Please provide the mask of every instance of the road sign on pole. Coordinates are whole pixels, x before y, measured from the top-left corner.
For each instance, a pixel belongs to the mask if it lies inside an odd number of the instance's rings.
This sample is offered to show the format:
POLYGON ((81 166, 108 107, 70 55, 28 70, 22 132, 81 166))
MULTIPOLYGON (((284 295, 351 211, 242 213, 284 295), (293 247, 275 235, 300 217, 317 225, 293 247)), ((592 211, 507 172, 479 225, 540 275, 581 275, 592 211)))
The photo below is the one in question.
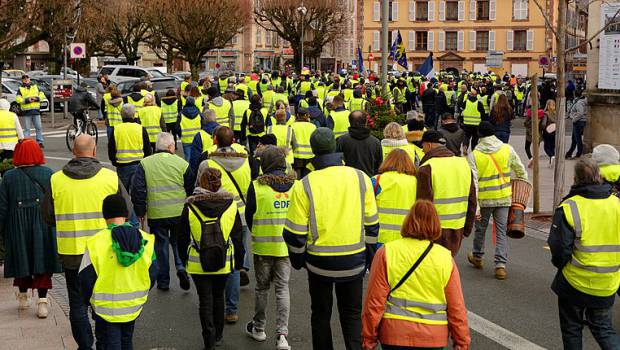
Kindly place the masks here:
POLYGON ((73 59, 81 59, 86 58, 86 48, 85 43, 71 43, 70 46, 70 58, 73 59))
POLYGON ((489 68, 502 68, 503 66, 503 57, 504 53, 501 51, 490 51, 487 53, 486 60, 486 67, 489 68))
POLYGON ((549 64, 550 66, 550 61, 549 57, 545 56, 539 56, 539 58, 538 62, 540 67, 543 68, 548 68, 549 64))

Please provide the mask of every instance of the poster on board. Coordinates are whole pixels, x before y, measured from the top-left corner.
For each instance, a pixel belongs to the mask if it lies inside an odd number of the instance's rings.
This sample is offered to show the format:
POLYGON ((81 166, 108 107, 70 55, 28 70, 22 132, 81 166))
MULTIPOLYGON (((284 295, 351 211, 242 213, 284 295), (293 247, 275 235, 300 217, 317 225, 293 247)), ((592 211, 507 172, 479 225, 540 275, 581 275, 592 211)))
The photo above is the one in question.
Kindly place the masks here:
POLYGON ((613 20, 615 24, 609 26, 600 36, 599 67, 599 78, 598 87, 601 89, 607 89, 620 90, 620 16, 613 17, 620 9, 620 4, 601 4, 601 26, 605 25, 613 20))

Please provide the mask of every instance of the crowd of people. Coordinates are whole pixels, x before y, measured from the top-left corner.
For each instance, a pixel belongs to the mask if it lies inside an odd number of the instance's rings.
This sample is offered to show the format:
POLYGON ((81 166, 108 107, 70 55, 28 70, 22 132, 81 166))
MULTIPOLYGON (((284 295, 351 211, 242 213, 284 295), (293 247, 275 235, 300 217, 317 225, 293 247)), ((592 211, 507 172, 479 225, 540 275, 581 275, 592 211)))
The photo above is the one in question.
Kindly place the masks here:
MULTIPOLYGON (((194 83, 189 76, 177 90, 158 97, 147 81, 137 85, 133 93, 125 97, 102 76, 99 107, 108 128, 108 157, 116 171, 104 167, 97 158, 96 140, 84 133, 75 139, 72 159, 57 173, 46 167, 42 147, 22 133, 18 118, 8 110, 6 100, 0 100, 0 147, 16 168, 5 172, 0 187, 0 228, 7 248, 5 276, 15 278, 20 310, 30 307, 29 289, 38 289, 37 316, 48 316, 46 293, 51 287, 51 274, 65 271, 73 336, 80 349, 106 349, 131 349, 132 331, 153 286, 163 293, 171 288, 170 263, 172 259, 181 290, 189 290, 193 280, 198 297, 198 313, 205 348, 210 350, 224 341, 224 325, 245 318, 243 329, 254 341, 266 341, 267 298, 273 284, 276 297, 274 339, 276 350, 289 350, 290 269, 307 269, 310 300, 312 344, 314 349, 333 349, 331 319, 334 289, 346 349, 396 349, 445 348, 451 340, 455 349, 469 349, 470 339, 466 306, 455 259, 466 237, 475 232, 467 259, 474 268, 483 269, 485 235, 492 215, 495 227, 494 278, 506 280, 509 266, 507 228, 512 200, 512 180, 528 181, 527 170, 509 141, 513 119, 539 117, 546 152, 553 158, 555 103, 550 97, 539 111, 531 111, 529 80, 508 76, 469 74, 455 76, 445 73, 429 80, 417 74, 390 78, 389 87, 382 88, 372 76, 360 77, 357 73, 332 75, 302 70, 299 75, 259 74, 219 77, 194 83), (371 134, 369 107, 383 97, 396 114, 407 116, 404 125, 392 121, 384 127, 382 141, 371 134), (240 288, 255 279, 254 315, 238 315, 240 288), (89 322, 88 307, 93 309, 95 338, 89 322), (369 278, 364 300, 363 277, 369 278)), ((558 273, 553 284, 560 306, 560 322, 565 346, 578 349, 585 316, 600 346, 614 349, 620 342, 611 324, 610 309, 620 283, 617 253, 620 242, 620 201, 612 194, 620 185, 620 155, 611 145, 598 145, 590 158, 577 162, 574 188, 556 211, 549 244, 558 273), (616 224, 612 230, 599 229, 602 218, 616 224)), ((578 91, 572 109, 575 148, 582 155, 580 130, 588 115, 578 91)))

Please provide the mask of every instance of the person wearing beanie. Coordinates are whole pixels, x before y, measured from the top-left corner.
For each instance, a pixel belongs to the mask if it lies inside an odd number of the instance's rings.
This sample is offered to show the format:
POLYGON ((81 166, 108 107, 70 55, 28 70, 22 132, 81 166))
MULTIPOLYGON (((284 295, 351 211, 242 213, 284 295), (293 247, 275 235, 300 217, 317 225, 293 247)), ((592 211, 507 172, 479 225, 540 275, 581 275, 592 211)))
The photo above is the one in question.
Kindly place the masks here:
POLYGON ((502 280, 506 278, 506 265, 508 261, 508 243, 506 234, 508 219, 508 214, 512 201, 511 171, 516 178, 524 181, 528 180, 527 172, 517 153, 509 144, 505 144, 495 136, 495 128, 489 121, 482 121, 478 127, 479 143, 467 158, 476 180, 481 219, 477 222, 473 247, 473 251, 468 254, 468 260, 475 268, 482 269, 482 259, 484 252, 485 235, 491 215, 493 215, 496 229, 495 264, 495 278, 502 280))
POLYGON ((92 315, 95 322, 95 331, 98 349, 133 349, 132 341, 135 324, 135 320, 139 317, 147 300, 149 291, 153 286, 157 272, 155 249, 155 237, 130 225, 126 220, 129 215, 129 211, 123 196, 114 193, 103 200, 102 211, 107 227, 97 233, 87 241, 78 276, 85 305, 90 305, 93 311, 92 315))
POLYGON ((601 176, 604 181, 612 185, 613 191, 616 193, 620 192, 620 154, 616 148, 608 144, 602 144, 595 147, 592 152, 592 159, 598 164, 601 176))
POLYGON ((474 225, 476 213, 476 192, 472 172, 465 158, 455 156, 445 145, 447 141, 439 131, 429 130, 423 134, 421 141, 423 149, 425 154, 421 161, 416 175, 417 179, 417 199, 432 200, 440 216, 441 230, 441 236, 436 242, 451 251, 453 257, 457 255, 464 237, 469 236, 474 225), (450 216, 457 219, 445 219, 450 216))
POLYGON ((5 99, 0 99, 0 161, 7 159, 13 158, 13 152, 18 141, 24 138, 23 131, 18 116, 14 113, 10 111, 10 103, 5 99))
POLYGON ((262 175, 252 182, 248 190, 245 216, 248 227, 252 233, 252 250, 254 258, 254 267, 256 283, 255 292, 255 311, 253 319, 246 324, 246 334, 257 341, 264 341, 267 337, 265 330, 266 322, 265 316, 271 282, 275 285, 276 301, 276 324, 275 337, 278 349, 290 349, 287 339, 288 335, 288 322, 290 309, 289 280, 291 269, 287 247, 282 237, 282 232, 287 215, 292 186, 297 182, 295 173, 287 174, 287 166, 284 149, 273 145, 267 145, 262 150, 260 160, 262 175))
POLYGON ((367 126, 367 113, 362 111, 354 111, 349 114, 348 119, 349 126, 348 133, 337 139, 337 152, 342 152, 344 156, 345 164, 360 170, 370 177, 376 175, 383 160, 383 150, 380 142, 375 136, 371 135, 370 130, 367 126))
POLYGON ((292 139, 293 161, 293 168, 297 174, 297 178, 301 179, 310 172, 307 167, 315 155, 311 146, 311 137, 316 129, 317 131, 317 126, 310 121, 310 115, 307 109, 298 109, 296 116, 295 121, 291 126, 293 133, 292 139))
MULTIPOLYGON (((205 109, 209 109, 214 111, 216 115, 216 121, 221 125, 231 127, 231 120, 234 120, 234 115, 231 102, 220 95, 215 87, 212 87, 207 90, 207 94, 209 99, 207 103, 205 109)), ((232 92, 234 93, 234 88, 232 92)))
POLYGON ((379 227, 378 214, 371 180, 363 171, 343 165, 343 155, 335 152, 336 142, 334 134, 330 128, 319 128, 312 133, 310 140, 312 151, 316 155, 312 161, 314 170, 293 186, 283 233, 284 240, 287 244, 292 267, 299 270, 304 266, 307 270, 312 313, 311 317, 312 343, 314 349, 333 349, 330 323, 334 288, 336 291, 339 316, 343 332, 344 341, 346 349, 361 349, 361 318, 363 278, 375 252, 379 227))
POLYGON ((441 126, 439 129, 439 131, 446 141, 446 147, 451 151, 457 156, 461 156, 462 150, 461 150, 464 138, 464 132, 459 126, 456 120, 451 113, 446 113, 441 116, 441 126))

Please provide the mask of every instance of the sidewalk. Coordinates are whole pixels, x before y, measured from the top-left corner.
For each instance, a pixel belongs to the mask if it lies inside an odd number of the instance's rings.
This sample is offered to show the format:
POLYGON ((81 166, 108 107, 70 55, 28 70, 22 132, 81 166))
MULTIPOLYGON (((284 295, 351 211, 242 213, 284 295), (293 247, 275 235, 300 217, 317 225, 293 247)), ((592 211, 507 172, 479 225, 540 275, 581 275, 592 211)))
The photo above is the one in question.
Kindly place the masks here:
MULTIPOLYGON (((64 277, 56 274, 53 279, 54 287, 48 294, 49 306, 49 316, 45 319, 39 319, 36 315, 36 292, 31 301, 31 307, 26 310, 17 311, 17 302, 15 296, 16 288, 12 286, 12 279, 0 278, 0 334, 3 338, 0 342, 0 350, 21 350, 31 349, 44 350, 73 349, 78 348, 72 337, 69 320, 62 306, 67 304, 58 295, 63 292, 64 284, 58 283, 60 278, 64 282, 64 277)), ((0 274, 3 274, 3 267, 0 265, 0 274)))

